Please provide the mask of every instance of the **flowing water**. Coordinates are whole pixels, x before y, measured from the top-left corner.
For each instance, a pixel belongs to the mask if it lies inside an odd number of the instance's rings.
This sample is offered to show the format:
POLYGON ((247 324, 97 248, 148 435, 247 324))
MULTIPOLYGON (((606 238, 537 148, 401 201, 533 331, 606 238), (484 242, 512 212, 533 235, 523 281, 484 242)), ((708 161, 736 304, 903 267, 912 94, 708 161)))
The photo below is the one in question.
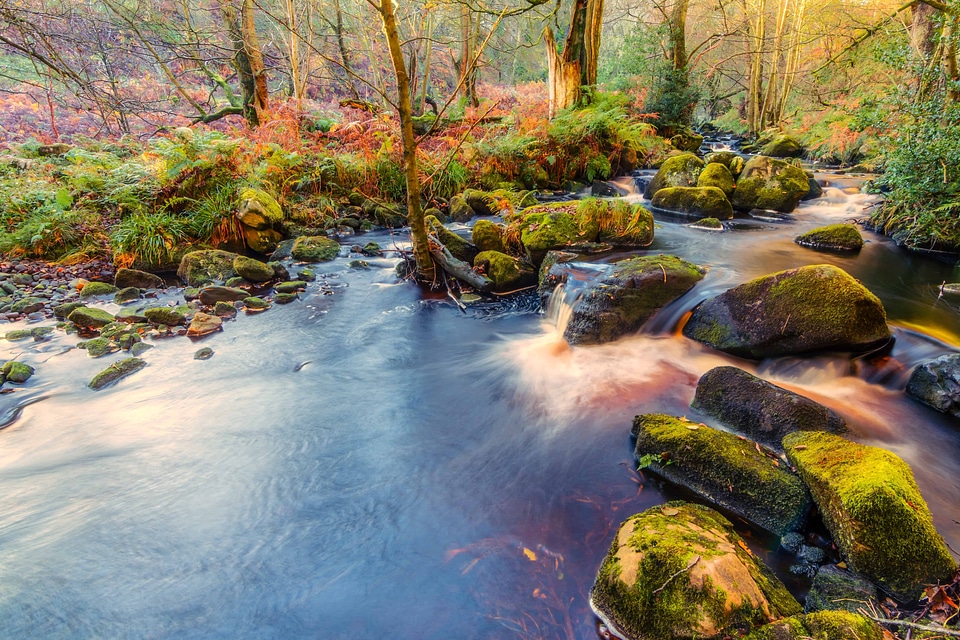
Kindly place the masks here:
MULTIPOLYGON (((937 298, 939 283, 959 279, 952 266, 906 254, 874 234, 857 257, 816 253, 793 244, 794 235, 820 224, 864 217, 871 198, 840 182, 785 221, 737 221, 736 229, 713 233, 660 221, 652 253, 672 253, 710 268, 702 284, 651 321, 641 334, 602 347, 569 348, 530 297, 459 309, 441 298, 425 299, 414 286, 395 282, 392 259, 371 260, 371 270, 349 269, 345 258, 323 266, 321 278, 298 303, 227 323, 224 332, 200 341, 217 352, 209 362, 191 359, 199 345, 183 338, 164 340, 145 355, 150 366, 106 391, 91 392, 85 383, 108 363, 65 348, 77 340, 63 335, 44 343, 2 343, 4 360, 16 356, 38 368, 25 390, 0 397, 0 489, 0 638, 596 638, 587 598, 594 574, 621 519, 670 498, 670 491, 634 469, 629 431, 635 413, 658 411, 685 415, 699 375, 714 366, 732 362, 833 407, 848 419, 857 439, 893 450, 910 463, 946 540, 960 550, 960 426, 904 397, 901 390, 912 365, 960 346, 958 309, 937 298), (860 279, 883 300, 898 338, 890 357, 872 360, 829 355, 751 363, 719 355, 677 335, 677 323, 696 302, 752 277, 817 261, 836 264, 860 279)), ((602 267, 583 267, 583 278, 602 267)))

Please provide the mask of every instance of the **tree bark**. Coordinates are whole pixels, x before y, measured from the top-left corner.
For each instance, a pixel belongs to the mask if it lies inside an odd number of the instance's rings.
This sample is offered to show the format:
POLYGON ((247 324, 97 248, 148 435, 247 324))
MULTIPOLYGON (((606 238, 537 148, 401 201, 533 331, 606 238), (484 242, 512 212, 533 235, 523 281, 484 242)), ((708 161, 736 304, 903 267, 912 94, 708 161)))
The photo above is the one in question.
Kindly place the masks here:
POLYGON ((544 40, 547 49, 548 73, 549 112, 551 119, 562 109, 576 105, 582 99, 582 87, 596 86, 603 5, 603 0, 574 0, 570 24, 562 55, 557 52, 556 42, 550 26, 545 27, 544 40))
POLYGON ((240 20, 240 13, 230 0, 218 0, 220 11, 233 51, 232 63, 237 73, 240 83, 243 114, 250 126, 258 126, 257 114, 253 107, 254 96, 256 91, 256 84, 244 43, 240 20))
POLYGON ((269 106, 267 77, 260 44, 255 25, 253 0, 243 0, 241 16, 241 31, 244 50, 247 56, 251 73, 253 77, 254 90, 251 103, 256 119, 256 124, 264 123, 269 106))

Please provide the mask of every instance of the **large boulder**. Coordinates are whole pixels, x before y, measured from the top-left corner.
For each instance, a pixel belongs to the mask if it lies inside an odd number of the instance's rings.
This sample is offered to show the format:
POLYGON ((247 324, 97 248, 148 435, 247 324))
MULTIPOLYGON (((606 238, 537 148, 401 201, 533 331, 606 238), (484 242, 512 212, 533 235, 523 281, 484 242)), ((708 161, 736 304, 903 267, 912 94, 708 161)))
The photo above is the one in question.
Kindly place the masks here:
POLYGON ((861 250, 864 244, 863 239, 856 225, 845 223, 819 227, 798 236, 794 240, 797 244, 817 250, 843 252, 856 252, 861 250))
POLYGON ((94 281, 88 283, 81 289, 79 294, 81 298, 86 298, 104 295, 110 295, 115 294, 118 290, 117 286, 107 283, 94 281))
POLYGON ((591 607, 617 637, 649 640, 708 639, 732 636, 783 617, 800 613, 800 606, 783 585, 749 550, 726 518, 709 508, 684 502, 670 502, 633 516, 623 522, 600 568, 590 596, 591 607))
POLYGON ((525 215, 519 223, 521 241, 532 260, 537 264, 541 262, 547 251, 565 248, 580 242, 591 242, 596 240, 599 231, 596 227, 584 230, 578 227, 577 222, 572 214, 562 210, 552 210, 545 207, 544 211, 538 211, 525 215))
POLYGON ((699 177, 697 187, 715 187, 720 189, 728 199, 730 198, 735 188, 735 179, 727 166, 721 163, 708 163, 704 168, 699 177))
POLYGON ((242 229, 242 233, 245 245, 251 250, 257 253, 265 255, 271 255, 278 247, 283 238, 280 232, 273 229, 265 229, 259 230, 244 226, 242 229))
POLYGON ((102 309, 82 306, 74 309, 67 316, 67 320, 71 322, 78 327, 84 329, 98 329, 109 324, 115 320, 115 316, 102 309))
POLYGON ((479 252, 476 246, 452 231, 448 229, 434 216, 427 216, 425 220, 428 233, 433 234, 450 252, 457 259, 472 265, 474 259, 479 252))
POLYGON ((301 236, 296 239, 291 249, 291 257, 295 260, 303 262, 320 262, 331 261, 339 255, 340 245, 335 240, 322 236, 301 236))
POLYGON ((877 589, 868 579, 848 570, 832 565, 826 565, 821 567, 814 578, 804 604, 806 613, 829 610, 856 612, 858 608, 871 606, 877 602, 877 589))
POLYGON ((681 151, 691 152, 695 152, 699 150, 703 143, 704 137, 701 135, 691 130, 683 130, 670 138, 670 144, 675 148, 681 151))
POLYGON ((631 258, 614 264, 606 275, 592 282, 574 306, 564 337, 571 344, 597 344, 609 342, 636 331, 657 311, 688 291, 703 278, 705 270, 676 256, 657 255, 631 258))
POLYGON ((472 240, 478 251, 482 252, 491 251, 505 252, 505 248, 503 240, 503 235, 504 231, 503 227, 489 220, 478 220, 474 225, 472 231, 472 240))
POLYGON ((265 230, 279 225, 283 222, 284 216, 280 205, 274 197, 262 190, 247 188, 240 193, 240 207, 235 215, 244 226, 254 230, 265 230))
POLYGON ((477 254, 472 265, 478 268, 493 282, 492 291, 500 293, 509 292, 535 285, 537 281, 537 271, 532 264, 497 251, 485 251, 477 254))
POLYGON ((941 412, 960 417, 960 354, 955 353, 941 356, 931 361, 923 363, 914 369, 906 388, 907 395, 941 412))
POLYGON ((262 283, 267 282, 274 278, 274 269, 267 264, 256 259, 245 256, 237 256, 234 260, 233 267, 237 274, 241 277, 251 282, 258 283, 262 283))
POLYGON ((176 274, 191 287, 198 287, 213 282, 221 282, 237 275, 232 265, 238 254, 220 250, 201 250, 188 253, 182 258, 176 274))
POLYGON ((872 579, 883 589, 901 601, 914 602, 920 597, 924 585, 945 584, 957 569, 957 565, 934 526, 929 510, 916 484, 909 466, 895 454, 879 448, 854 443, 835 435, 822 432, 798 432, 785 437, 783 443, 788 457, 810 489, 833 539, 854 570, 872 579))
POLYGON ((463 195, 454 195, 449 202, 449 216, 452 221, 462 223, 471 220, 476 214, 467 202, 463 195))
POLYGON ((747 162, 737 181, 731 204, 736 209, 746 211, 757 209, 772 210, 785 213, 794 211, 803 197, 809 192, 809 180, 803 169, 783 161, 765 156, 756 156, 747 162))
POLYGON ((163 279, 159 276, 154 274, 138 270, 126 268, 121 268, 116 271, 114 279, 114 285, 119 289, 134 287, 141 289, 157 289, 166 287, 163 279))
POLYGON ((643 197, 650 199, 661 189, 672 187, 691 187, 696 186, 699 175, 704 167, 704 161, 691 153, 685 153, 667 159, 661 166, 657 173, 647 186, 643 197))
POLYGON ((877 623, 857 613, 834 611, 824 611, 805 615, 794 616, 770 624, 747 635, 743 640, 882 640, 887 637, 877 623))
POLYGON ((680 187, 664 188, 657 191, 652 200, 651 204, 653 208, 676 214, 686 215, 698 219, 706 217, 711 217, 721 220, 733 218, 733 209, 723 190, 713 186, 704 187, 680 187))
POLYGON ((761 151, 761 155, 779 158, 789 158, 800 157, 803 152, 802 144, 795 138, 788 135, 780 135, 775 138, 764 146, 761 151))
POLYGON ((879 299, 846 272, 832 265, 812 265, 780 272, 749 281, 703 303, 695 309, 683 330, 684 335, 719 350, 738 356, 759 359, 821 350, 864 351, 884 344, 891 338, 884 309, 879 299))
POLYGON ((722 164, 729 170, 733 178, 736 179, 742 171, 745 163, 742 157, 733 151, 718 151, 707 154, 704 159, 707 164, 722 164))
POLYGON ((777 451, 782 452, 782 440, 784 436, 795 431, 827 431, 833 433, 842 433, 847 430, 846 421, 832 410, 809 399, 765 381, 741 369, 731 366, 721 366, 707 372, 699 379, 692 405, 697 411, 717 419, 726 426, 748 437, 777 451))
POLYGON ((730 433, 686 420, 661 414, 644 414, 635 417, 632 432, 637 439, 635 453, 640 464, 673 483, 687 488, 706 500, 743 518, 761 528, 780 536, 788 532, 801 530, 812 505, 810 496, 801 479, 785 470, 774 457, 766 455, 749 441, 730 433))

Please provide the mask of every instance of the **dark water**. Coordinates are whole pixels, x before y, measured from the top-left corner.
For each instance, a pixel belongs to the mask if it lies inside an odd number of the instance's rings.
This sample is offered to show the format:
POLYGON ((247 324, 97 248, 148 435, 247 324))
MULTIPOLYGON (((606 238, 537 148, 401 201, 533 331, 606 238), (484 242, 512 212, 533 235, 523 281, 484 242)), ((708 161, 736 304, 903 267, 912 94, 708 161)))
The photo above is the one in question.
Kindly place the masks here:
POLYGON ((89 358, 62 335, 47 343, 1 343, 4 359, 17 355, 38 368, 25 390, 0 397, 0 411, 20 416, 0 436, 0 638, 596 638, 586 599, 596 570, 620 520, 665 499, 653 480, 634 472, 628 431, 634 414, 658 410, 684 415, 700 373, 731 360, 674 335, 675 322, 700 299, 757 275, 814 262, 836 263, 858 277, 883 300, 899 337, 891 359, 853 364, 843 356, 739 364, 832 406, 849 418, 859 439, 894 450, 912 465, 941 531, 954 549, 960 549, 960 425, 904 398, 900 390, 913 363, 960 346, 959 311, 936 298, 940 282, 960 279, 951 266, 908 256, 875 235, 857 258, 815 253, 792 244, 795 234, 823 223, 863 217, 868 198, 829 190, 827 198, 802 208, 790 223, 764 223, 753 229, 712 234, 662 222, 652 252, 674 253, 711 269, 705 281, 640 335, 601 347, 569 349, 543 317, 516 301, 461 312, 444 300, 425 300, 413 286, 394 282, 391 259, 374 260, 370 271, 349 270, 343 258, 324 267, 327 296, 312 288, 299 303, 228 323, 224 332, 201 341, 217 352, 211 361, 191 360, 199 344, 183 339, 162 340, 145 357, 151 366, 108 390, 93 393, 84 384, 109 362, 89 358))

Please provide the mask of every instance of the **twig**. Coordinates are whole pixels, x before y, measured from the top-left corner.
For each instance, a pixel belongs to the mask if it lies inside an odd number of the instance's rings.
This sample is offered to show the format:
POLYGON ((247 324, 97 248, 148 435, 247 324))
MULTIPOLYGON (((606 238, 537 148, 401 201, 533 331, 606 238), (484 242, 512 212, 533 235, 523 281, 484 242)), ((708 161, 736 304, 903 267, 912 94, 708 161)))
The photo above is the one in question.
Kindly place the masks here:
POLYGON ((663 274, 663 282, 666 283, 667 281, 667 276, 665 270, 665 269, 662 264, 663 263, 658 263, 658 265, 661 269, 663 274))
POLYGON ((903 620, 893 620, 871 615, 862 607, 858 609, 858 613, 873 620, 879 624, 893 626, 903 626, 909 629, 913 629, 932 632, 952 637, 960 637, 960 631, 954 631, 938 625, 927 625, 915 623, 903 620))
POLYGON ((652 595, 656 595, 668 586, 672 580, 683 573, 689 571, 700 561, 701 557, 698 555, 689 563, 687 567, 678 571, 669 577, 663 585, 659 588, 652 592, 652 595))

